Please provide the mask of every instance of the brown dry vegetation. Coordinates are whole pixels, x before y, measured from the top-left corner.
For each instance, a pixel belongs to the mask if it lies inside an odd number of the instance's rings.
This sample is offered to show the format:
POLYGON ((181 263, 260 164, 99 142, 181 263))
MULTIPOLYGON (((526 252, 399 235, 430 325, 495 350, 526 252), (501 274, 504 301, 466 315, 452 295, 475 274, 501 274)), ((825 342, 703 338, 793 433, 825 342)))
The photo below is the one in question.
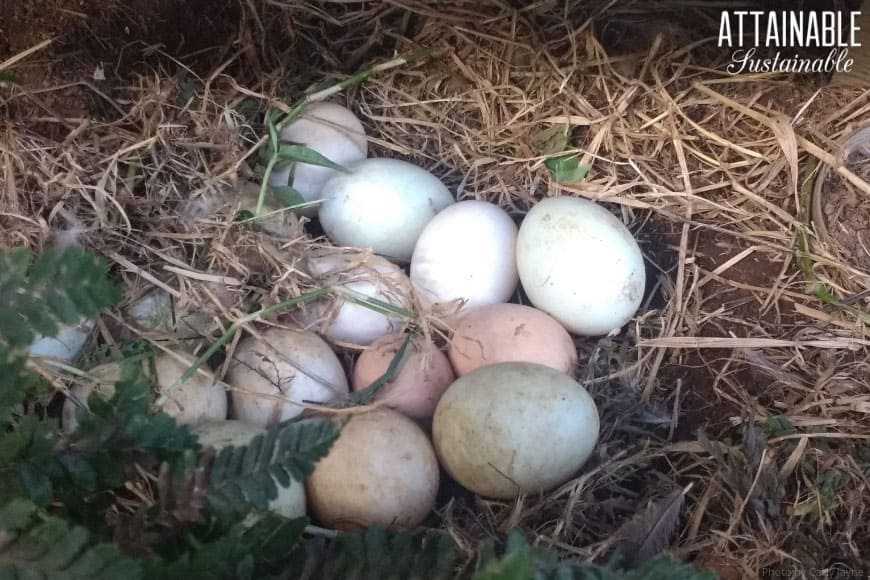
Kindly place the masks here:
MULTIPOLYGON (((293 266, 313 243, 302 231, 286 239, 270 238, 232 222, 232 207, 207 214, 208 198, 253 173, 250 162, 262 129, 249 110, 294 101, 315 83, 338 81, 358 68, 424 46, 435 50, 426 62, 387 70, 339 97, 361 116, 371 138, 372 155, 407 158, 439 175, 458 197, 491 200, 519 216, 540 197, 562 194, 598 199, 622 217, 640 241, 649 263, 649 300, 619 337, 577 341, 581 362, 578 376, 596 397, 604 419, 599 451, 576 479, 547 495, 505 504, 445 493, 436 521, 466 547, 516 526, 537 542, 589 560, 605 555, 618 543, 620 526, 638 510, 676 487, 693 483, 672 551, 731 578, 756 578, 765 570, 825 570, 842 564, 860 575, 870 572, 870 485, 870 340, 855 314, 826 304, 812 293, 801 260, 829 287, 861 309, 870 273, 861 272, 815 240, 803 196, 819 159, 835 162, 839 137, 870 116, 868 91, 824 87, 824 79, 763 76, 735 78, 722 73, 726 57, 707 37, 717 13, 666 2, 539 2, 513 9, 508 2, 367 2, 228 0, 221 2, 79 2, 73 8, 52 0, 4 3, 0 21, 0 63, 52 37, 56 41, 8 66, 23 82, 0 87, 0 245, 40 248, 72 236, 108 258, 134 294, 148 282, 159 281, 183 302, 217 307, 202 285, 204 272, 219 274, 252 302, 267 304, 293 296, 309 283, 293 266), (543 133, 557 124, 570 125, 570 145, 592 169, 583 183, 560 185, 550 178, 539 143, 543 133), (796 251, 801 231, 811 240, 809 255, 796 251), (107 79, 92 78, 100 64, 107 79)), ((114 342, 110 323, 101 325, 100 341, 114 342)))

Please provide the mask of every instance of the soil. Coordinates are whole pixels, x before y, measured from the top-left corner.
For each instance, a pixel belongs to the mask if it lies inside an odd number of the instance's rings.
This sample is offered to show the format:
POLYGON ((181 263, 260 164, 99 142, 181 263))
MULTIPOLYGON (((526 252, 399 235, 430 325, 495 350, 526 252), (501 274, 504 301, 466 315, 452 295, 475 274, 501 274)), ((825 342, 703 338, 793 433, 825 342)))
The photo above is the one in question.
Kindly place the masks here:
MULTIPOLYGON (((664 359, 657 381, 663 392, 675 392, 677 380, 681 381, 680 416, 674 438, 694 440, 700 427, 714 434, 731 427, 731 419, 741 415, 741 406, 721 395, 728 390, 724 380, 740 385, 752 397, 763 403, 769 398, 771 380, 729 349, 686 349, 673 352, 664 359)), ((770 289, 781 276, 783 256, 756 252, 723 273, 720 280, 712 279, 698 291, 703 312, 722 310, 723 315, 715 318, 715 323, 702 324, 696 331, 686 329, 682 334, 711 337, 759 335, 759 330, 774 336, 786 335, 795 322, 793 311, 788 304, 777 304, 760 312, 759 297, 749 290, 736 287, 733 283, 770 289)), ((690 231, 688 254, 703 271, 710 271, 744 250, 746 245, 729 236, 704 229, 690 231)), ((649 223, 648 230, 657 234, 642 233, 639 237, 650 258, 675 278, 680 236, 677 225, 661 220, 649 223)), ((654 297, 651 307, 660 307, 654 297)))
MULTIPOLYGON (((857 190, 854 186, 837 173, 831 170, 826 178, 822 188, 823 200, 822 208, 828 233, 839 254, 852 265, 866 272, 870 272, 870 197, 857 190)), ((866 181, 870 181, 870 145, 851 153, 846 162, 846 167, 861 177, 866 181)))

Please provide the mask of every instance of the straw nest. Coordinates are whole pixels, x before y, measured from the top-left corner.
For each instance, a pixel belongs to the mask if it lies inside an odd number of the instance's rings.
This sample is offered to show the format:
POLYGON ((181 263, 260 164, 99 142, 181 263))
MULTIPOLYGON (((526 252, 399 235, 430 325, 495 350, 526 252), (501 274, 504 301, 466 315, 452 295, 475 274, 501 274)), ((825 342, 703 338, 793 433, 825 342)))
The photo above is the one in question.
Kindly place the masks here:
MULTIPOLYGON (((860 321, 868 300, 861 292, 869 275, 817 239, 807 204, 819 161, 842 169, 837 140, 870 116, 868 92, 825 87, 823 80, 764 75, 733 77, 723 71, 729 55, 710 38, 718 13, 671 2, 535 2, 518 9, 500 2, 248 2, 229 3, 221 16, 187 34, 166 3, 156 1, 152 20, 113 8, 89 14, 64 14, 60 26, 82 32, 44 46, 41 37, 9 38, 3 68, 27 82, 4 85, 0 94, 0 242, 4 247, 81 243, 108 257, 133 298, 150 284, 171 292, 182 310, 196 304, 232 320, 253 303, 266 305, 295 296, 315 286, 300 264, 321 242, 304 223, 292 221, 287 235, 276 239, 235 222, 231 191, 255 176, 251 165, 262 130, 256 113, 267 106, 284 108, 315 85, 336 83, 360 68, 426 46, 434 52, 422 62, 390 68, 337 96, 364 119, 374 155, 406 158, 438 174, 459 198, 486 199, 520 215, 542 197, 562 194, 597 199, 621 217, 636 234, 649 261, 650 289, 642 311, 620 336, 578 341, 581 378, 603 409, 603 437, 596 455, 577 478, 544 497, 525 497, 510 503, 482 501, 459 493, 439 509, 440 524, 465 548, 517 526, 537 542, 583 559, 601 558, 621 542, 625 523, 652 502, 692 483, 670 550, 730 578, 754 578, 761 570, 868 569, 870 342, 860 321), (591 167, 580 183, 555 183, 544 163, 555 143, 591 167), (825 303, 820 286, 847 300, 850 310, 825 303), (125 26, 143 42, 128 43, 118 31, 125 26), (214 283, 230 289, 229 298, 215 295, 214 283), (107 80, 92 76, 98 60, 107 80)), ((870 186, 861 178, 852 180, 859 195, 870 195, 870 186)), ((117 340, 104 320, 99 340, 117 340)))

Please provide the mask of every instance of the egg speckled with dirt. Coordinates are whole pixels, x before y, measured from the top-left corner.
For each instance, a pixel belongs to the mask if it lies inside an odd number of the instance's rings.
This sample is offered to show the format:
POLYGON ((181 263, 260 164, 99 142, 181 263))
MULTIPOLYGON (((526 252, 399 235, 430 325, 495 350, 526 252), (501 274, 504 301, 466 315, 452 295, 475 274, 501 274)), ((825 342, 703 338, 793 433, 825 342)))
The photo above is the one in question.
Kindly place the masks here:
POLYGON ((568 481, 591 456, 599 438, 599 417, 596 405, 586 390, 572 378, 549 367, 531 363, 508 362, 481 367, 457 379, 439 401, 433 420, 433 441, 442 466, 464 487, 484 497, 502 499, 548 491, 568 481))
POLYGON ((604 335, 625 325, 636 313, 643 298, 645 286, 645 272, 643 256, 635 239, 619 219, 596 203, 583 199, 563 196, 546 199, 535 205, 528 213, 520 226, 517 244, 517 265, 522 286, 532 304, 551 315, 570 331, 580 335, 604 335))
POLYGON ((424 431, 410 419, 393 410, 383 408, 355 414, 342 428, 338 439, 331 447, 327 455, 316 464, 313 472, 305 484, 311 512, 323 525, 341 530, 353 530, 375 525, 391 529, 409 529, 421 524, 433 508, 439 486, 439 470, 437 460, 431 444, 424 431))

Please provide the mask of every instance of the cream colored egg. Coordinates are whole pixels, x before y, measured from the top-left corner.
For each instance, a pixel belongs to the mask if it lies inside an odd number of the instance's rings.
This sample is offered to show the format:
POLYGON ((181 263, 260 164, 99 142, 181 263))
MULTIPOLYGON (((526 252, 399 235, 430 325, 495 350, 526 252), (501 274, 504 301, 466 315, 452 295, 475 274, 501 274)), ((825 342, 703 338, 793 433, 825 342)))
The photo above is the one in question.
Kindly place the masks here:
POLYGON ((383 408, 354 415, 342 428, 341 434, 326 456, 318 462, 306 483, 309 508, 322 525, 343 530, 351 530, 377 525, 390 529, 409 529, 421 524, 434 507, 439 483, 439 468, 431 443, 421 428, 408 418, 395 411, 383 408))
POLYGON ((312 257, 308 261, 308 270, 319 287, 329 287, 347 291, 347 295, 336 294, 300 307, 297 311, 304 313, 302 317, 295 317, 308 329, 318 331, 333 342, 346 343, 359 346, 366 346, 382 336, 400 331, 407 321, 404 317, 377 309, 356 302, 355 298, 368 298, 408 311, 412 308, 410 282, 407 275, 398 267, 385 259, 365 252, 331 253, 312 257))
MULTIPOLYGON (((225 421, 209 421, 201 423, 191 429, 197 436, 201 445, 219 451, 228 446, 238 447, 247 445, 258 435, 264 434, 266 429, 235 420, 225 421)), ((289 487, 283 487, 276 482, 278 493, 277 497, 270 502, 269 509, 282 516, 291 519, 302 517, 306 515, 306 499, 304 483, 293 480, 289 487)))
POLYGON ((416 241, 426 224, 439 212, 454 202, 452 195, 441 181, 426 170, 401 160, 373 158, 364 160, 350 167, 353 173, 338 175, 329 180, 323 188, 323 200, 319 212, 320 221, 327 236, 338 245, 372 249, 375 253, 397 262, 406 262, 410 260, 416 241))
POLYGON ((226 390, 211 373, 201 368, 187 380, 175 386, 182 376, 196 361, 189 356, 176 353, 178 358, 167 353, 160 353, 154 357, 154 367, 160 395, 167 398, 160 409, 175 419, 177 423, 184 425, 193 425, 206 420, 222 420, 227 418, 228 402, 226 390))
POLYGON ((423 303, 430 306, 437 304, 443 305, 462 299, 468 309, 504 302, 510 299, 517 286, 516 250, 517 228, 510 216, 497 205, 481 201, 470 200, 457 203, 445 209, 432 219, 421 234, 414 250, 409 277, 423 303))
POLYGON ((442 466, 464 487, 484 497, 502 499, 548 491, 564 483, 574 476, 592 454, 599 438, 599 417, 595 403, 585 389, 570 377, 551 368, 538 364, 509 362, 482 367, 457 379, 440 400, 433 419, 433 440, 442 466))
POLYGON ((463 315, 454 331, 448 352, 450 361, 458 374, 463 375, 483 366, 504 362, 531 362, 545 365, 567 374, 572 374, 577 361, 577 352, 573 341, 567 331, 554 319, 542 311, 524 305, 504 303, 471 310, 463 315))
POLYGON ((231 393, 236 418, 255 425, 263 427, 301 415, 306 403, 324 403, 347 394, 349 389, 342 365, 329 345, 314 333, 280 328, 271 328, 261 333, 263 341, 251 336, 239 341, 226 375, 226 381, 233 387, 231 393))
POLYGON ((573 333, 592 336, 606 334, 625 325, 636 313, 642 301, 645 285, 645 272, 643 256, 635 239, 619 219, 599 205, 584 199, 569 197, 557 197, 542 200, 530 210, 521 225, 517 243, 517 265, 523 288, 533 305, 551 315, 573 333))
MULTIPOLYGON (((410 343, 403 363, 397 375, 378 391, 375 400, 383 402, 392 408, 414 419, 425 420, 431 417, 437 404, 444 392, 455 379, 455 375, 447 358, 435 345, 420 337, 410 343)), ((386 373, 393 359, 406 339, 404 334, 395 334, 382 337, 361 353, 354 367, 352 375, 352 388, 356 391, 364 389, 371 385, 386 373)))
MULTIPOLYGON (((280 135, 282 142, 302 144, 316 151, 331 161, 345 167, 366 158, 368 149, 368 143, 362 123, 350 110, 336 103, 319 102, 308 105, 301 117, 283 128, 280 135)), ((324 184, 332 177, 341 173, 336 170, 311 164, 296 163, 291 184, 291 169, 287 167, 274 170, 269 178, 270 185, 286 187, 290 185, 299 192, 305 201, 315 201, 320 199, 324 184)), ((309 216, 317 214, 317 205, 309 208, 298 210, 300 214, 309 216)))

